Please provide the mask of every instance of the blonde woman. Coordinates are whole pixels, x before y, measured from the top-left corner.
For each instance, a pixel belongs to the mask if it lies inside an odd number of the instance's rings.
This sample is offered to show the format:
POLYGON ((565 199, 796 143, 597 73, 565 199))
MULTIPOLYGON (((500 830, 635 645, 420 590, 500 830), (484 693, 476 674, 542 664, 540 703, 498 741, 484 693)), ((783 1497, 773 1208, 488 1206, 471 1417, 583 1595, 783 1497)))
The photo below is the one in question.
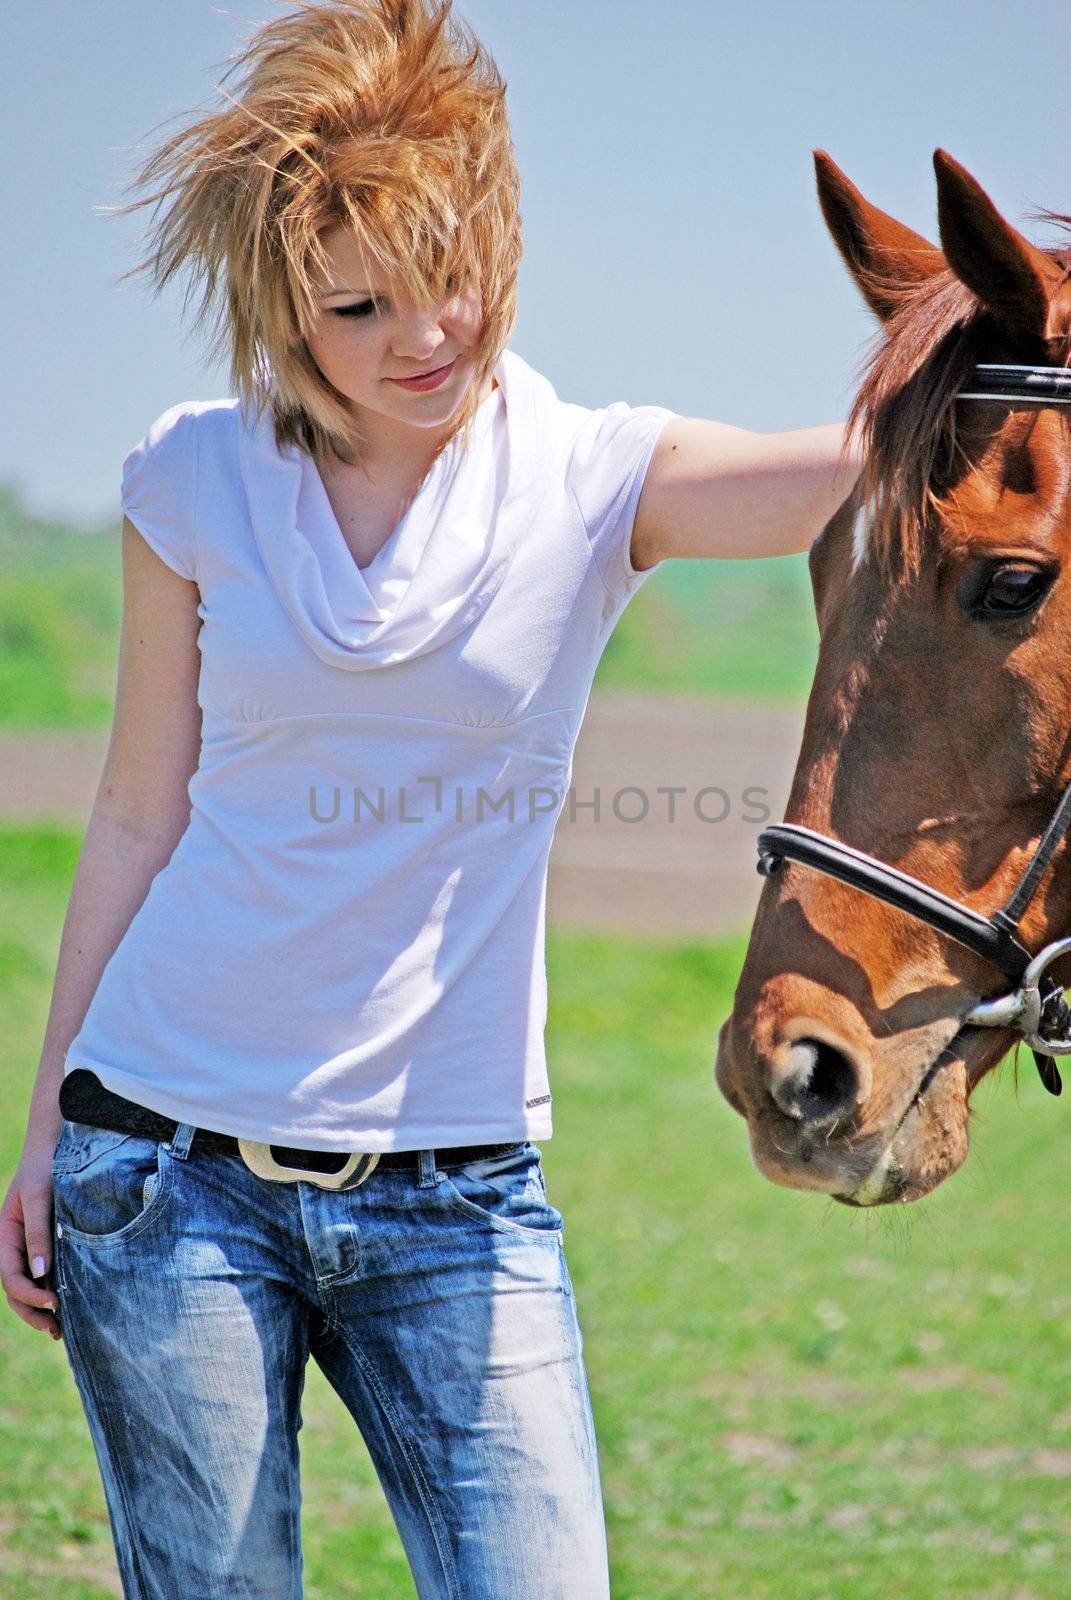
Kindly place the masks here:
POLYGON ((122 482, 124 605, 114 729, 71 896, 24 1148, 3 1208, 3 1288, 17 1316, 64 1341, 97 1453, 125 1595, 165 1600, 301 1595, 298 1435, 304 1367, 314 1357, 368 1443, 423 1600, 596 1600, 609 1592, 597 1451, 560 1213, 546 1196, 539 1145, 553 1130, 545 1054, 544 898, 548 852, 593 674, 620 612, 662 559, 804 550, 846 494, 856 473, 840 424, 763 436, 648 405, 571 405, 509 345, 520 250, 518 186, 500 77, 486 52, 437 0, 334 0, 300 6, 259 28, 240 57, 241 89, 157 148, 137 178, 154 210, 147 269, 158 287, 184 270, 198 275, 231 369, 235 398, 172 405, 125 458, 122 482))

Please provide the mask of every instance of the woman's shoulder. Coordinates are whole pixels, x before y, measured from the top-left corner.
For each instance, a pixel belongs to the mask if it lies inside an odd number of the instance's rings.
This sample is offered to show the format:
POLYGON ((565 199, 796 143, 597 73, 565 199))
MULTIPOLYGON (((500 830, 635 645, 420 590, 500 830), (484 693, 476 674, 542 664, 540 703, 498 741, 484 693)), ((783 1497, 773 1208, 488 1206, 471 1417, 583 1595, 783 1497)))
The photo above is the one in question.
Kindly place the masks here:
POLYGON ((197 533, 198 501, 205 486, 218 486, 218 465, 234 460, 233 441, 237 404, 235 400, 182 400, 162 411, 123 459, 121 501, 123 512, 169 565, 188 579, 198 580, 199 556, 197 533), (217 476, 210 477, 214 464, 217 476))
POLYGON ((141 438, 129 449, 124 462, 124 477, 151 473, 154 478, 196 474, 200 465, 213 459, 220 460, 220 445, 233 446, 236 425, 239 415, 238 402, 232 399, 187 400, 170 405, 151 422, 141 438))
POLYGON ((234 473, 238 453, 237 446, 242 414, 237 399, 184 399, 169 406, 152 421, 142 437, 130 448, 123 464, 124 486, 132 489, 135 481, 142 479, 155 485, 187 483, 193 485, 207 474, 234 473))
POLYGON ((590 403, 562 398, 553 379, 509 350, 503 354, 508 361, 506 371, 515 388, 519 382, 526 382, 540 398, 542 417, 556 445, 583 458, 593 451, 597 454, 612 446, 614 439, 642 432, 676 414, 660 404, 636 403, 621 398, 590 403))
POLYGON ((181 437, 191 439, 222 434, 234 427, 240 415, 240 402, 234 398, 207 399, 188 399, 177 402, 165 409, 150 424, 141 443, 152 447, 162 445, 165 440, 181 437))

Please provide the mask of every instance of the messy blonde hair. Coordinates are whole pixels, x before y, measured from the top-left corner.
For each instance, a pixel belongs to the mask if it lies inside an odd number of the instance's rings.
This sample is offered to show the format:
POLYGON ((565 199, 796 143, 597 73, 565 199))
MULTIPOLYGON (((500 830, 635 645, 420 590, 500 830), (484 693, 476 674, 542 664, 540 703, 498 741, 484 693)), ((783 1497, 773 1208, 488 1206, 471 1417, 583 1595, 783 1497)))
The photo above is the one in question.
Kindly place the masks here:
POLYGON ((514 323, 517 273, 521 256, 519 182, 505 107, 505 83, 480 41, 451 15, 451 0, 298 0, 297 9, 260 26, 223 75, 246 72, 235 96, 216 84, 228 102, 159 144, 128 187, 149 190, 141 199, 105 210, 121 214, 153 204, 147 254, 116 281, 147 271, 157 292, 185 267, 203 287, 195 327, 212 318, 211 355, 228 358, 234 393, 257 414, 270 405, 278 446, 295 443, 317 457, 357 461, 364 446, 346 399, 320 372, 306 342, 318 319, 317 292, 328 269, 319 236, 339 224, 349 230, 366 258, 400 281, 413 302, 423 307, 442 301, 457 282, 478 292, 484 315, 470 389, 449 436, 467 430, 514 323))

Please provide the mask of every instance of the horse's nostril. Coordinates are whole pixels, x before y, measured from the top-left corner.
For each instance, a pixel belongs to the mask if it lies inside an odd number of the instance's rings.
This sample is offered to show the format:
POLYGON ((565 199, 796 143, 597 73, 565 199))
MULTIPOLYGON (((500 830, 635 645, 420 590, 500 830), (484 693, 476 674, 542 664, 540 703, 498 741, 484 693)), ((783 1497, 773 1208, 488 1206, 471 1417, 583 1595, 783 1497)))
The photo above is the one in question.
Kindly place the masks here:
POLYGON ((799 1038, 788 1049, 785 1070, 778 1074, 771 1085, 771 1095, 785 1113, 803 1122, 816 1124, 834 1121, 848 1114, 859 1103, 859 1077, 852 1061, 845 1053, 825 1041, 812 1038, 799 1038))

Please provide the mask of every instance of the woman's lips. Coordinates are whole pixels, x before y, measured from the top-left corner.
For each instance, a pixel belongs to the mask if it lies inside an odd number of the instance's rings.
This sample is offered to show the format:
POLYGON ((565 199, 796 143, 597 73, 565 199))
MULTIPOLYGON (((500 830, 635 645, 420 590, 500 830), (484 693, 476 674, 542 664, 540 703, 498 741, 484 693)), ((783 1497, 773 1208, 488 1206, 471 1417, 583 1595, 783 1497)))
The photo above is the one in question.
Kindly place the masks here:
POLYGON ((451 372, 457 357, 453 362, 416 377, 405 379, 391 379, 401 386, 412 391, 421 392, 437 388, 444 382, 451 372))

